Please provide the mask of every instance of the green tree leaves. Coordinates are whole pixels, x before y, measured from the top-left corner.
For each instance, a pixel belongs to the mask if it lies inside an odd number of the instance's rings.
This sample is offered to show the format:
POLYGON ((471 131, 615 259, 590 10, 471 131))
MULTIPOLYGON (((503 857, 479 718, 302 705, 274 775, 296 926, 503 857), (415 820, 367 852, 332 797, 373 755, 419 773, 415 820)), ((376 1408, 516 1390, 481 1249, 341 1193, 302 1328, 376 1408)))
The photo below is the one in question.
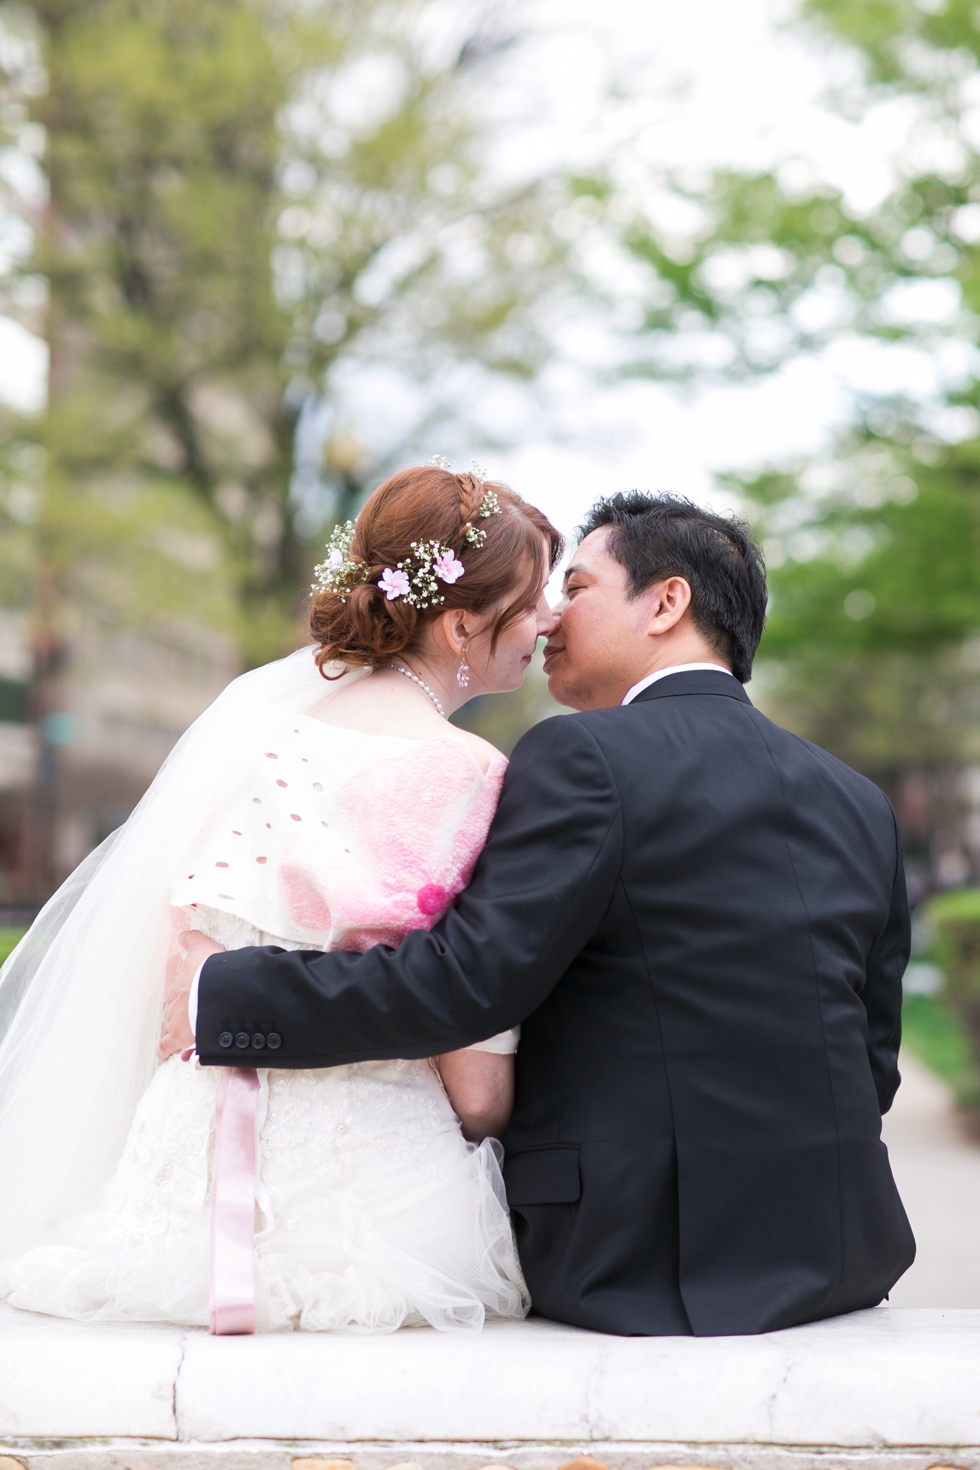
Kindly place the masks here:
MULTIPOLYGON (((395 4, 256 0, 39 0, 30 9, 47 85, 27 103, 44 131, 50 205, 34 213, 35 249, 19 274, 46 279, 51 294, 43 325, 51 350, 50 407, 40 422, 20 427, 45 453, 36 548, 52 577, 72 576, 80 551, 118 566, 148 543, 117 508, 148 493, 147 514, 155 518, 170 485, 178 526, 196 498, 218 553, 207 578, 235 603, 245 662, 260 662, 293 644, 315 553, 308 540, 329 508, 329 494, 316 514, 291 492, 295 419, 303 401, 333 400, 343 373, 379 362, 417 386, 461 364, 509 377, 531 377, 549 353, 541 306, 567 283, 566 248, 550 228, 563 185, 542 178, 507 183, 489 169, 484 122, 474 96, 502 38, 476 9, 437 29, 423 0, 395 4)), ((339 487, 349 501, 398 448, 367 443, 370 452, 344 470, 339 487)), ((332 449, 320 478, 337 490, 332 449)), ((205 616, 203 601, 192 592, 188 616, 205 616)))

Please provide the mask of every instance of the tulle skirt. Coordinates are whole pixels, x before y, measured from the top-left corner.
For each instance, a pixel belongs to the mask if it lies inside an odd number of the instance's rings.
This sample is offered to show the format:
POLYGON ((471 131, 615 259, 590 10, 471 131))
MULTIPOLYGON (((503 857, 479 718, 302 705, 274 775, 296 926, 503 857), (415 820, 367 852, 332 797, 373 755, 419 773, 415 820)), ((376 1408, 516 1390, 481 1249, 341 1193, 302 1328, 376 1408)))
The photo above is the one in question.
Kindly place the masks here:
MULTIPOLYGON (((259 1186, 256 1213, 255 1269, 257 1330, 382 1331, 427 1324, 442 1330, 480 1330, 486 1315, 521 1319, 529 1304, 510 1225, 496 1142, 466 1142, 435 1067, 428 1060, 394 1060, 311 1070, 261 1069, 259 1186)), ((209 1321, 210 1247, 210 1186, 219 1070, 174 1056, 158 1069, 138 1106, 116 1173, 91 1207, 59 1231, 58 1238, 0 1266, 0 1300, 19 1308, 80 1320, 136 1320, 207 1326, 209 1321)), ((229 948, 265 942, 297 947, 229 916, 200 909, 191 922, 229 948)))
MULTIPOLYGON (((493 1142, 468 1145, 433 1067, 423 1060, 366 1063, 315 1071, 271 1070, 261 1136, 261 1184, 255 1244, 257 1330, 385 1330, 427 1323, 444 1330, 480 1330, 486 1314, 521 1318, 528 1307, 493 1142)), ((122 1159, 100 1202, 73 1223, 60 1243, 38 1248, 0 1268, 0 1298, 17 1307, 75 1319, 160 1321, 206 1326, 209 1318, 209 1180, 218 1072, 174 1057, 160 1068, 140 1104, 122 1159)))

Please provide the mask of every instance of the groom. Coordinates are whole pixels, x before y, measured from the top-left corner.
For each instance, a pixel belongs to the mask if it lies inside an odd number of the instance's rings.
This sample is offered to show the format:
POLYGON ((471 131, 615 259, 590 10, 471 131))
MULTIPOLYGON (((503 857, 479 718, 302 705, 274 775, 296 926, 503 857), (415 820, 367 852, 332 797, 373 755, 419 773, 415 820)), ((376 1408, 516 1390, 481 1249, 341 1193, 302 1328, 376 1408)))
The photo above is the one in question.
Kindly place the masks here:
MULTIPOLYGON (((251 949, 213 955, 200 972, 196 1046, 205 1065, 268 1065, 274 1058, 249 1042, 276 1035, 275 1067, 315 1067, 449 1051, 523 1022, 504 1173, 522 1264, 538 1314, 607 1333, 720 1335, 763 1332, 878 1304, 914 1259, 914 1241, 891 1175, 879 1125, 897 1090, 902 976, 908 956, 909 922, 899 836, 891 807, 879 789, 824 752, 767 721, 744 692, 763 624, 767 590, 758 552, 738 524, 677 499, 631 493, 594 506, 565 577, 564 595, 544 659, 552 695, 580 713, 539 723, 516 746, 487 845, 458 904, 434 930, 411 932, 397 951, 380 945, 363 955, 251 949)), ((188 1045, 189 963, 168 1008, 164 1046, 188 1045)))

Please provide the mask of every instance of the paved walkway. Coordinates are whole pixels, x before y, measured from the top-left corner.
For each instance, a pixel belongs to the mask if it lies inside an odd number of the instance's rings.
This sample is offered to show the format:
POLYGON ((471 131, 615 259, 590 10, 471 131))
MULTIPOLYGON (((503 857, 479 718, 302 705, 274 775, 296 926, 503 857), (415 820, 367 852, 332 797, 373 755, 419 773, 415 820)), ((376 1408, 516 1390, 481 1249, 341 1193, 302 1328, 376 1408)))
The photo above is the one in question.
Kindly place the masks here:
POLYGON ((889 1151, 896 1180, 916 1237, 918 1250, 916 1262, 892 1291, 891 1302, 895 1307, 980 1308, 980 1147, 965 1138, 955 1115, 946 1086, 913 1057, 903 1053, 900 1064, 903 1080, 895 1104, 884 1120, 883 1135, 889 1151))

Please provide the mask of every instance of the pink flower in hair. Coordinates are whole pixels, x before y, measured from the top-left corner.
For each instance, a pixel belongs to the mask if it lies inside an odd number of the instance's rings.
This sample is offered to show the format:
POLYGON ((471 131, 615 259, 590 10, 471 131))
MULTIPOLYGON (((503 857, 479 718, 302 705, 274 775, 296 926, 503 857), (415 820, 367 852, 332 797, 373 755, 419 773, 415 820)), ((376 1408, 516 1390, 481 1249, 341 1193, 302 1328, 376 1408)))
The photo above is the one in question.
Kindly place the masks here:
POLYGON ((410 590, 410 584, 409 579, 405 572, 399 569, 385 568, 382 577, 376 585, 385 593, 387 600, 391 601, 408 594, 410 590))
POLYGON ((433 560, 433 569, 444 583, 453 584, 462 577, 465 571, 464 565, 455 556, 451 550, 446 550, 433 560))

